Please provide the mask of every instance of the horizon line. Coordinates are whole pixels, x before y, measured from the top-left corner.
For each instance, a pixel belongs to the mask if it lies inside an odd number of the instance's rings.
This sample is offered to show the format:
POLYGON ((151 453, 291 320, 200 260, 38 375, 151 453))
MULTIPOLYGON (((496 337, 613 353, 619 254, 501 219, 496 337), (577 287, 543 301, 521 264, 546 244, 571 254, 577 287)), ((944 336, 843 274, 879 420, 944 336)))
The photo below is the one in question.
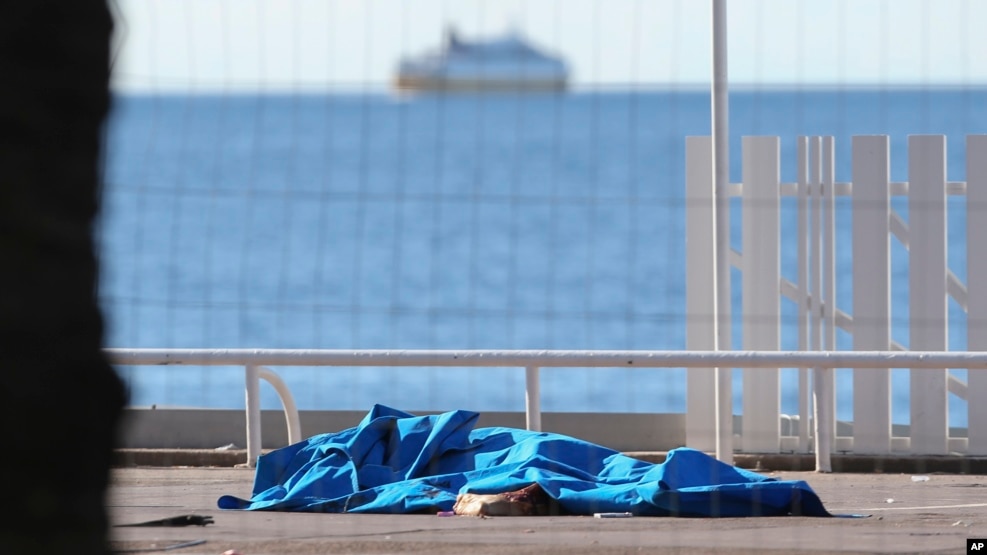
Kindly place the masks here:
MULTIPOLYGON (((291 85, 280 84, 272 86, 257 83, 230 85, 199 85, 193 83, 185 87, 170 85, 155 87, 110 86, 110 92, 115 95, 128 95, 191 94, 207 96, 214 95, 240 95, 293 94, 312 95, 335 94, 389 94, 399 96, 413 96, 420 93, 394 90, 391 82, 360 82, 354 81, 328 84, 312 84, 298 83, 291 85)), ((987 81, 981 82, 851 82, 845 83, 823 82, 736 82, 729 85, 730 92, 760 92, 877 91, 942 91, 987 90, 987 81)), ((553 94, 607 92, 707 92, 711 89, 708 82, 667 82, 627 83, 616 82, 612 83, 576 83, 569 86, 566 90, 533 94, 553 94)), ((497 91, 496 94, 519 94, 515 91, 497 91)), ((444 94, 478 94, 468 92, 444 94)))

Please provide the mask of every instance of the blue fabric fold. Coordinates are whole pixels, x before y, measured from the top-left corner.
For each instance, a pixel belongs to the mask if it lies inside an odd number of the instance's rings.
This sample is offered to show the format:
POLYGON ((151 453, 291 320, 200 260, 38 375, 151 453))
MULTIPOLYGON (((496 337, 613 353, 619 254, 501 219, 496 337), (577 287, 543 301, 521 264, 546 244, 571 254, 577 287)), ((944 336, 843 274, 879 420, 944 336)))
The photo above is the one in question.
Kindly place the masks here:
POLYGON ((805 481, 781 481, 723 463, 699 451, 682 447, 669 452, 665 463, 652 465, 607 448, 564 435, 501 427, 475 428, 479 413, 459 410, 436 415, 418 416, 377 404, 356 427, 336 433, 321 434, 259 457, 250 500, 227 495, 217 500, 220 509, 370 513, 419 513, 451 510, 459 493, 503 493, 538 483, 565 513, 588 515, 599 512, 628 512, 640 516, 732 517, 798 515, 831 516, 805 481))

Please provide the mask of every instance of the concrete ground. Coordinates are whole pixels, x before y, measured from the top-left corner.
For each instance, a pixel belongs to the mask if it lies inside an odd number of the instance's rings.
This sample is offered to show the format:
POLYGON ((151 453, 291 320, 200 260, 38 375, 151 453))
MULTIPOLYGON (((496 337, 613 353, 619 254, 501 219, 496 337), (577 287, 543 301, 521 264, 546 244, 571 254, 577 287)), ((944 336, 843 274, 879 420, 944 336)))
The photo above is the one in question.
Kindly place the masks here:
POLYGON ((789 471, 767 473, 781 479, 800 479, 809 482, 831 512, 870 514, 866 519, 796 517, 730 519, 546 517, 442 517, 431 515, 346 515, 224 511, 216 508, 216 500, 225 493, 249 498, 253 479, 252 469, 221 467, 116 467, 108 501, 113 524, 125 524, 187 514, 211 516, 215 523, 204 527, 113 527, 113 546, 120 552, 152 552, 219 555, 234 548, 240 555, 281 555, 331 553, 428 553, 434 555, 471 553, 556 554, 679 553, 965 553, 966 538, 987 538, 987 476, 964 474, 823 474, 789 471))

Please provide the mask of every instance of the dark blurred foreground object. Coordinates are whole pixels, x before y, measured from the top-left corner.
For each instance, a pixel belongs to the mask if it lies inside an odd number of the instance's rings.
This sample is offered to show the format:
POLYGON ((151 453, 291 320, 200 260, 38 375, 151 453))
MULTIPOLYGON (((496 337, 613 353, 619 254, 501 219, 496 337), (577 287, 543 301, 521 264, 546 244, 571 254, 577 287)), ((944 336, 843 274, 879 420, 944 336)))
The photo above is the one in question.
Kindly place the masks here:
POLYGON ((0 552, 7 554, 108 554, 105 496, 117 425, 125 397, 121 382, 102 354, 103 322, 96 300, 97 268, 92 228, 99 208, 101 134, 109 106, 109 53, 112 20, 104 0, 0 0, 0 373, 0 449, 0 469, 9 510, 0 522, 0 552))

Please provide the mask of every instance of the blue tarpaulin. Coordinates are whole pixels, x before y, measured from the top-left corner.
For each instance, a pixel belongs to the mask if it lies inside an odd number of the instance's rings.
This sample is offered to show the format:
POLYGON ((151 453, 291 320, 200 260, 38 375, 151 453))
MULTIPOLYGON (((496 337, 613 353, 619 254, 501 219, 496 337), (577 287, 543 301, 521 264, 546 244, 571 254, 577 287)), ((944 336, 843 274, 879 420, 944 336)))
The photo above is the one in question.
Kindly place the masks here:
POLYGON ((813 490, 803 481, 782 481, 722 463, 699 451, 681 447, 670 451, 665 462, 657 465, 635 459, 607 448, 564 435, 502 427, 475 428, 479 413, 460 410, 429 416, 417 416, 376 404, 358 426, 336 433, 321 434, 259 457, 252 496, 249 500, 227 495, 217 501, 221 509, 349 513, 419 513, 451 510, 459 493, 500 493, 517 490, 536 483, 567 513, 585 515, 601 512, 627 512, 640 516, 774 516, 787 515, 830 516, 813 490))

